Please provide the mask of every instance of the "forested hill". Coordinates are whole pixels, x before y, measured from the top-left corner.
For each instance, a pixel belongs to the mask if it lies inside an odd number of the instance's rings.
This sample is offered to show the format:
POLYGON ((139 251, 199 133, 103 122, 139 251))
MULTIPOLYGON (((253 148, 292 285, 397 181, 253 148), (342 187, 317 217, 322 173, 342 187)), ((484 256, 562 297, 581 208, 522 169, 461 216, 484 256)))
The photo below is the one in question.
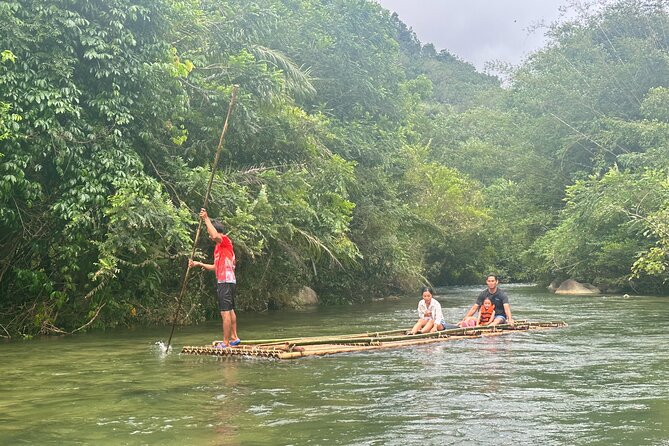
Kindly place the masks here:
MULTIPOLYGON (((33 335, 140 322, 164 322, 173 315, 218 142, 234 85, 240 85, 208 206, 210 215, 219 216, 236 245, 240 308, 259 311, 282 304, 304 284, 314 288, 326 303, 354 302, 389 293, 412 291, 420 284, 480 283, 483 272, 496 271, 508 280, 582 279, 608 289, 666 292, 669 200, 669 10, 663 1, 624 0, 605 2, 551 27, 549 44, 510 73, 507 87, 449 53, 421 43, 402 22, 371 0, 178 1, 174 0, 15 0, 0 5, 0 336, 33 335)), ((184 302, 183 322, 197 321, 214 312, 212 276, 193 273, 184 302)), ((213 245, 202 236, 198 256, 210 262, 213 245)))

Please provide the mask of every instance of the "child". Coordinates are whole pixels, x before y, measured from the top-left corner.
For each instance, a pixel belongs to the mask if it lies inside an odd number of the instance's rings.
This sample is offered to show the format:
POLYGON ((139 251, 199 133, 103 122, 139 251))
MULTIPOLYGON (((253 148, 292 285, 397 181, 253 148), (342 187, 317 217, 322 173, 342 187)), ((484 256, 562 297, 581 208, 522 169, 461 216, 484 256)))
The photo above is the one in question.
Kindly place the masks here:
POLYGON ((494 320, 495 312, 495 307, 492 303, 491 298, 485 298, 481 307, 479 310, 478 319, 477 317, 476 325, 488 325, 494 320))
POLYGON ((459 322, 457 325, 462 328, 466 328, 473 327, 481 325, 489 325, 494 319, 495 307, 492 303, 491 299, 485 298, 479 310, 477 317, 469 316, 470 317, 465 317, 463 321, 459 322))

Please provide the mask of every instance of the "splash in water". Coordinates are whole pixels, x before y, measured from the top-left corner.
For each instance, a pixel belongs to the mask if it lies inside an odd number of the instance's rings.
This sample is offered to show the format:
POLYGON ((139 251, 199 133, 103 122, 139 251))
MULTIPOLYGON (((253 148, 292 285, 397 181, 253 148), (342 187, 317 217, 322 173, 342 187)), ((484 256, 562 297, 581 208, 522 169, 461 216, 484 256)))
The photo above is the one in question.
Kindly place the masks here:
POLYGON ((158 351, 159 353, 163 354, 167 354, 171 353, 172 349, 172 348, 171 344, 168 348, 168 346, 165 342, 161 341, 158 341, 154 343, 154 349, 158 351))

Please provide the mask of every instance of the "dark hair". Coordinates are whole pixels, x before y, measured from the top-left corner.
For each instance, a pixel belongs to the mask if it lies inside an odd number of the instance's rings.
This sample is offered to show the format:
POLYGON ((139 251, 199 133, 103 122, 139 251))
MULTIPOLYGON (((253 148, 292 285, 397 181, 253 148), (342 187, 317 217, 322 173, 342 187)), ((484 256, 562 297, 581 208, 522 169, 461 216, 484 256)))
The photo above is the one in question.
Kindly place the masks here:
POLYGON ((219 220, 212 220, 212 225, 219 233, 224 234, 225 232, 224 228, 222 224, 219 220))
POLYGON ((486 280, 491 277, 492 277, 497 281, 499 281, 498 275, 490 273, 492 274, 487 274, 485 278, 486 278, 486 280))
POLYGON ((432 295, 434 295, 434 292, 432 288, 428 286, 425 286, 421 288, 421 295, 427 291, 428 292, 432 295))

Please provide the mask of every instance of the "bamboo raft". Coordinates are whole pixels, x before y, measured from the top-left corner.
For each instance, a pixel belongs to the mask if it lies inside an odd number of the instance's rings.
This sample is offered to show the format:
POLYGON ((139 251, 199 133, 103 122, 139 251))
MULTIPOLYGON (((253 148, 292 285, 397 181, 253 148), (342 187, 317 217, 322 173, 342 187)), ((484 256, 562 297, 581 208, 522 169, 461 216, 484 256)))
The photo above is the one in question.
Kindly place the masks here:
POLYGON ((394 330, 379 332, 370 332, 348 335, 255 340, 244 341, 236 347, 217 348, 216 344, 221 341, 214 341, 212 345, 200 346, 183 346, 181 353, 189 355, 208 355, 222 357, 242 357, 280 359, 293 359, 310 356, 317 356, 374 350, 398 348, 409 346, 421 345, 452 340, 501 335, 522 331, 556 328, 568 326, 564 321, 540 322, 517 321, 513 326, 508 325, 484 326, 451 329, 433 333, 406 335, 406 330, 394 330))

